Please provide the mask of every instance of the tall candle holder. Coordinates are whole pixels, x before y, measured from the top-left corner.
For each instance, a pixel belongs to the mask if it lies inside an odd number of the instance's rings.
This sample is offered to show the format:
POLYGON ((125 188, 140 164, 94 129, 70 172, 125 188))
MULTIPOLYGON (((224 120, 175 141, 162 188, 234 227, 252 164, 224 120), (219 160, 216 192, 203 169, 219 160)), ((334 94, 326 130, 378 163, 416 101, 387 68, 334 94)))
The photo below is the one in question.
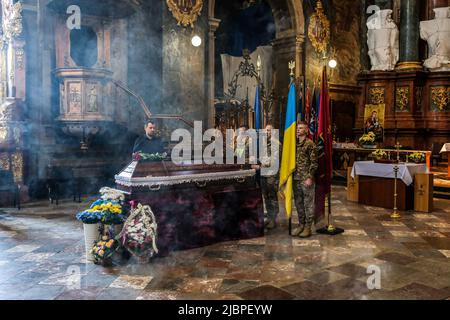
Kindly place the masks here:
POLYGON ((397 206, 397 199, 398 195, 397 190, 397 182, 398 176, 399 166, 398 166, 400 158, 400 149, 401 145, 397 142, 396 144, 397 154, 397 161, 394 165, 394 206, 393 210, 394 210, 390 217, 394 219, 402 218, 398 211, 397 206))

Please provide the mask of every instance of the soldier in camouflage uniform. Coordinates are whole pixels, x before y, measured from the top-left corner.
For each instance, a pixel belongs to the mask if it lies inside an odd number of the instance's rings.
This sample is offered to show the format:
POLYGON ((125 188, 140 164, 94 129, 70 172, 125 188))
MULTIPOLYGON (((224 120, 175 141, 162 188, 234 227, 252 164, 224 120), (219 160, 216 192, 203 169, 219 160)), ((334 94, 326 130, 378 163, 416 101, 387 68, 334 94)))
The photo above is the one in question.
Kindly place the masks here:
MULTIPOLYGON (((267 169, 267 173, 261 174, 261 188, 267 214, 267 218, 265 220, 265 227, 268 229, 272 229, 276 227, 276 219, 279 212, 278 197, 278 185, 279 183, 278 170, 274 171, 271 169, 267 169)), ((269 124, 265 128, 267 132, 267 157, 263 157, 261 160, 261 167, 271 168, 271 161, 279 161, 279 154, 280 142, 274 138, 275 139, 271 139, 271 135, 273 126, 269 124), (276 144, 275 149, 276 154, 271 155, 272 140, 276 144)))
POLYGON ((304 122, 299 122, 297 128, 296 170, 294 174, 293 190, 299 221, 299 226, 292 231, 292 235, 304 238, 311 236, 311 229, 314 218, 315 183, 314 178, 318 165, 317 147, 314 142, 308 138, 308 125, 304 122))

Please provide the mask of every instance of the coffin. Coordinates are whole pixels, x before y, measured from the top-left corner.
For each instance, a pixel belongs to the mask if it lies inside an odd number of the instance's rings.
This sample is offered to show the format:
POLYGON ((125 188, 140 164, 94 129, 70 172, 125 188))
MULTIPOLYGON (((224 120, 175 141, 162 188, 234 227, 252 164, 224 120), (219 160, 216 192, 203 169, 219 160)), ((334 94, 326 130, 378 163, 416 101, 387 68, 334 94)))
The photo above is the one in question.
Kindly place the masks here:
POLYGON ((158 234, 157 245, 161 255, 166 255, 169 251, 187 249, 213 244, 218 242, 259 237, 264 235, 263 209, 261 192, 255 176, 256 172, 247 165, 198 165, 190 164, 176 165, 170 161, 145 162, 139 161, 133 161, 115 177, 116 188, 124 192, 129 200, 135 200, 142 204, 149 204, 153 211, 158 225, 158 234))

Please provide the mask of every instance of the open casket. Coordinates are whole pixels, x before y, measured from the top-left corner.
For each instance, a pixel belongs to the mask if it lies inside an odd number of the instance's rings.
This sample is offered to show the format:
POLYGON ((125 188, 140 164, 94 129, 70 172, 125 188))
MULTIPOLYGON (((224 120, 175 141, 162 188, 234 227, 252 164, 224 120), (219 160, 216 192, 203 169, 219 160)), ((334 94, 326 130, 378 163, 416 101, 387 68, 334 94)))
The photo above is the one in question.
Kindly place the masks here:
POLYGON ((145 162, 141 161, 133 161, 115 177, 116 187, 127 195, 127 200, 135 200, 140 203, 150 205, 154 213, 158 227, 157 232, 157 244, 160 256, 174 250, 194 248, 223 241, 252 238, 263 236, 264 232, 262 195, 256 179, 256 171, 247 165, 196 165, 192 164, 176 165, 170 161, 145 162))

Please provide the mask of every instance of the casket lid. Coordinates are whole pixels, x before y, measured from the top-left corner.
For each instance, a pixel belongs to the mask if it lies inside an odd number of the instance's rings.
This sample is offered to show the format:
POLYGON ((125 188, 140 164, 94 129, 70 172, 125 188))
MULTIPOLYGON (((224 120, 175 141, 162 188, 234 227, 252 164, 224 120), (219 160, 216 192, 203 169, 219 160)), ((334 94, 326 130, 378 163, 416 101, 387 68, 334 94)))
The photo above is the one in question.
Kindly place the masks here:
POLYGON ((144 186, 167 185, 171 185, 194 182, 199 182, 220 180, 233 179, 239 179, 254 176, 256 171, 250 168, 250 165, 228 164, 219 165, 214 163, 214 165, 185 163, 178 165, 170 161, 161 161, 147 162, 134 160, 115 177, 117 184, 125 186, 144 186))

